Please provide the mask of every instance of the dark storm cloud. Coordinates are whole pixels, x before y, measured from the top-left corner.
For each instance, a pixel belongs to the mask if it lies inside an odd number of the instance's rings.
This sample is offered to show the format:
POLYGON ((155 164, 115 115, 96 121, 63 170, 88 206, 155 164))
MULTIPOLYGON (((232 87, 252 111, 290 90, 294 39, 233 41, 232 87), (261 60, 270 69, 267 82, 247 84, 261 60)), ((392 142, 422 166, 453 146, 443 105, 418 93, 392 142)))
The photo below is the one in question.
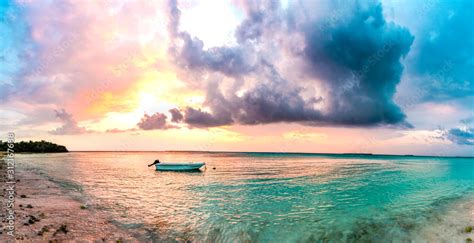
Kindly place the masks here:
POLYGON ((236 97, 232 103, 237 104, 239 112, 234 114, 234 119, 237 123, 246 124, 256 124, 278 122, 298 122, 319 121, 324 119, 318 110, 314 110, 313 106, 319 102, 322 98, 313 98, 305 100, 302 96, 302 88, 293 86, 288 80, 284 79, 270 63, 263 63, 261 73, 260 80, 264 80, 256 85, 254 88, 248 91, 241 97, 236 97))
POLYGON ((454 143, 461 145, 474 145, 474 128, 458 129, 460 128, 453 128, 448 131, 446 137, 448 139, 454 143))
POLYGON ((308 122, 322 119, 320 112, 312 108, 313 104, 318 103, 321 99, 304 100, 301 95, 301 89, 291 86, 287 80, 282 79, 270 64, 266 64, 266 68, 262 68, 260 77, 262 81, 254 88, 248 91, 241 97, 231 94, 230 97, 225 97, 216 87, 217 83, 211 82, 208 87, 205 104, 212 109, 212 113, 206 112, 199 109, 186 108, 184 121, 192 126, 199 127, 209 127, 227 125, 236 123, 250 125, 280 122, 308 122))
POLYGON ((305 32, 306 42, 305 55, 311 64, 309 72, 313 72, 316 77, 325 79, 331 91, 332 109, 329 119, 337 123, 361 125, 366 125, 382 123, 389 124, 396 124, 404 121, 405 116, 401 110, 392 100, 396 87, 399 82, 403 69, 400 59, 408 53, 413 37, 408 30, 392 23, 387 23, 382 14, 382 7, 380 3, 374 3, 364 7, 360 5, 355 6, 350 17, 338 19, 329 26, 324 22, 318 22, 310 24, 305 32))
POLYGON ((180 13, 174 0, 170 2, 170 33, 184 44, 180 46, 174 44, 170 49, 178 66, 186 70, 213 73, 218 72, 232 78, 255 83, 238 96, 235 94, 236 88, 227 93, 221 93, 221 82, 214 82, 208 86, 206 100, 203 105, 209 108, 210 112, 188 107, 184 112, 184 122, 197 127, 219 126, 236 123, 243 124, 257 124, 279 122, 298 122, 313 125, 328 124, 348 126, 361 126, 386 125, 409 126, 405 121, 405 115, 392 99, 403 70, 400 60, 408 53, 413 37, 408 30, 393 23, 386 22, 382 14, 382 5, 377 2, 328 2, 332 10, 341 7, 350 10, 338 18, 333 19, 330 24, 320 18, 310 18, 298 12, 292 12, 296 8, 288 8, 290 12, 284 12, 277 1, 264 1, 263 4, 246 3, 247 17, 240 25, 235 34, 239 44, 231 47, 216 47, 204 50, 202 41, 186 32, 178 31, 180 13), (282 76, 279 70, 278 59, 274 59, 268 46, 282 43, 277 49, 289 48, 284 57, 301 59, 305 68, 295 67, 294 72, 302 72, 301 76, 309 76, 313 83, 304 83, 296 78, 288 79, 282 76), (318 95, 309 96, 304 94, 308 85, 312 87, 323 87, 328 95, 322 97, 318 95), (293 40, 294 36, 302 36, 303 42, 296 47, 284 43, 293 40), (317 108, 322 101, 328 108, 323 111, 317 108), (292 17, 281 17, 285 14, 292 17))
POLYGON ((207 112, 200 109, 196 109, 189 107, 188 106, 185 110, 185 117, 184 121, 193 127, 212 127, 232 124, 232 120, 229 115, 213 114, 211 114, 207 112))
POLYGON ((322 118, 319 112, 309 107, 310 103, 301 97, 298 89, 276 91, 272 86, 260 85, 258 87, 248 92, 242 97, 241 106, 242 113, 236 116, 238 122, 244 124, 254 124, 278 122, 291 122, 314 121, 321 120, 322 118))

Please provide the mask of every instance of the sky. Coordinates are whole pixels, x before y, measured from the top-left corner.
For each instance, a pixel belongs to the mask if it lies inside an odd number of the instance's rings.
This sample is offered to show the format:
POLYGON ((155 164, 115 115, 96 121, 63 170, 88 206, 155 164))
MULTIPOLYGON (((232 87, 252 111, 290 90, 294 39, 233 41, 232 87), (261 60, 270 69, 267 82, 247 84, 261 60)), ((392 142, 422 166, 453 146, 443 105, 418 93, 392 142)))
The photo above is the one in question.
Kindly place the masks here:
POLYGON ((239 151, 410 154, 445 156, 474 156, 474 74, 473 1, 469 0, 407 0, 285 1, 205 0, 201 1, 115 0, 100 1, 0 0, 0 134, 6 140, 7 132, 14 132, 17 140, 47 140, 67 146, 71 150, 157 151, 168 150, 239 151))

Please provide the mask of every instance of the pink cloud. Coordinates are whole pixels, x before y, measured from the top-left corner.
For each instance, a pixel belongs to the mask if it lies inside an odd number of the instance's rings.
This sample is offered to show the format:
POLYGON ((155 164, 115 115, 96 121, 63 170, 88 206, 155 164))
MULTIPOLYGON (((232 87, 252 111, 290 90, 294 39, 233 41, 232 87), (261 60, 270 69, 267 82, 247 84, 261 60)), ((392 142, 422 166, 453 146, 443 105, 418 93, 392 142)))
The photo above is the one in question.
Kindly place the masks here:
POLYGON ((92 132, 82 127, 80 127, 77 123, 77 122, 70 113, 68 113, 63 109, 59 111, 55 110, 56 114, 56 117, 60 119, 63 124, 61 127, 57 128, 54 130, 50 131, 51 134, 58 135, 63 135, 80 134, 92 132))
POLYGON ((172 128, 176 128, 175 126, 168 124, 167 117, 166 115, 158 112, 152 115, 144 114, 144 115, 139 123, 137 124, 139 128, 143 129, 144 130, 153 130, 158 129, 163 130, 172 128))
POLYGON ((63 107, 80 120, 85 119, 96 118, 102 114, 91 114, 86 110, 92 103, 100 99, 103 93, 122 93, 129 89, 143 74, 148 69, 155 69, 152 67, 135 65, 135 61, 142 59, 145 53, 162 48, 167 44, 153 40, 143 44, 137 40, 140 34, 153 28, 160 29, 159 23, 165 24, 165 20, 159 21, 160 4, 155 2, 141 1, 101 1, 93 2, 63 1, 59 3, 54 3, 31 1, 24 4, 27 13, 26 18, 29 28, 32 48, 22 59, 25 65, 22 73, 17 77, 10 93, 10 100, 20 99, 33 104, 51 105, 56 109, 63 107))

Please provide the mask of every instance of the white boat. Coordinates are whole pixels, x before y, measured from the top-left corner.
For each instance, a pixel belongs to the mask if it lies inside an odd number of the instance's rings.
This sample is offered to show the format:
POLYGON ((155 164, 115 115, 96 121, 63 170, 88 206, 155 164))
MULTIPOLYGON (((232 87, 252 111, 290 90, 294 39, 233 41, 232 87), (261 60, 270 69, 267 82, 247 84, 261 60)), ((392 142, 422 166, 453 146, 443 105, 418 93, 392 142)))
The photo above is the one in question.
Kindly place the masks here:
POLYGON ((159 163, 155 164, 156 168, 156 170, 163 171, 194 171, 198 170, 203 166, 206 164, 202 162, 190 163, 182 162, 184 163, 159 163))

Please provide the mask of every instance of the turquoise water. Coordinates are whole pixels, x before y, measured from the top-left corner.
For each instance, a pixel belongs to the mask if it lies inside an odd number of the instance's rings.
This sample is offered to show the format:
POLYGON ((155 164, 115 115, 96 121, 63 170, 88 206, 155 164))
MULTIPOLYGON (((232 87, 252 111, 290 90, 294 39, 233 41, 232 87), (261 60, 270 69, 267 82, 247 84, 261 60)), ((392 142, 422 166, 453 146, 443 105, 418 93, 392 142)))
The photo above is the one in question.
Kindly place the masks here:
POLYGON ((37 172, 60 184, 67 190, 79 192, 83 201, 111 214, 118 224, 131 229, 145 229, 147 238, 166 241, 229 242, 302 242, 327 241, 331 242, 404 241, 424 238, 423 231, 430 225, 443 223, 444 217, 460 202, 474 202, 474 158, 449 158, 397 156, 285 154, 281 153, 210 153, 188 152, 75 152, 66 154, 18 155, 17 162, 20 167, 37 172), (145 165, 157 158, 166 162, 181 161, 202 161, 207 163, 207 171, 195 173, 157 172, 145 165))

